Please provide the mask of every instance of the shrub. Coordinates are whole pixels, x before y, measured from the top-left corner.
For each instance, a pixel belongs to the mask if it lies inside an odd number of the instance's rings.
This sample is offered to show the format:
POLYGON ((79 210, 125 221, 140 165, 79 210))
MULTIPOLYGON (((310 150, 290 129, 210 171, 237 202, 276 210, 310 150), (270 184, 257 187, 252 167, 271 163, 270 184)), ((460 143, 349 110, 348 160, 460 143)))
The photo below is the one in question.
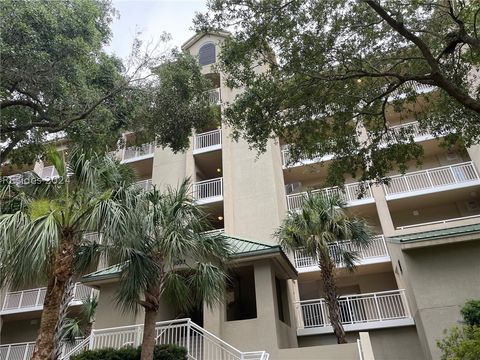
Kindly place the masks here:
MULTIPOLYGON (((110 348, 95 350, 89 350, 81 353, 70 358, 72 360, 140 360, 141 347, 136 348, 130 347, 126 347, 121 349, 116 349, 110 348)), ((157 345, 154 350, 153 360, 187 360, 187 351, 185 348, 174 345, 157 345)))
POLYGON ((461 312, 463 318, 467 325, 474 326, 480 326, 480 300, 471 300, 467 302, 466 302, 464 306, 462 307, 461 312))
POLYGON ((476 360, 480 359, 480 300, 470 300, 462 307, 461 312, 465 325, 461 327, 453 327, 450 331, 445 338, 437 342, 437 345, 442 352, 441 360, 476 360))
POLYGON ((174 345, 160 345, 155 347, 154 351, 153 360, 187 360, 187 351, 185 348, 174 345))
POLYGON ((117 349, 109 348, 94 350, 89 350, 81 353, 70 358, 72 360, 136 360, 140 359, 140 348, 126 347, 125 348, 117 349))
POLYGON ((469 326, 467 325, 461 328, 455 327, 451 329, 449 335, 436 343, 442 352, 441 360, 476 360, 480 359, 480 327, 476 326, 469 326))

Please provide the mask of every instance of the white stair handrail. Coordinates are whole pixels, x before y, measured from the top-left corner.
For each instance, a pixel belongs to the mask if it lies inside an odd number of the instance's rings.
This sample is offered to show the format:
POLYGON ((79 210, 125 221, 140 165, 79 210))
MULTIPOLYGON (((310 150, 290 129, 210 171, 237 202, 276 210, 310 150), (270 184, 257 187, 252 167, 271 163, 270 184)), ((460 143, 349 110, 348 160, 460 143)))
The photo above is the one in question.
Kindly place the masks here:
MULTIPOLYGON (((156 344, 177 344, 183 346, 187 349, 189 359, 196 360, 207 359, 211 359, 211 355, 217 356, 221 354, 221 360, 268 360, 269 354, 264 351, 242 352, 218 337, 196 324, 188 318, 157 322, 156 325, 156 331, 161 330, 160 334, 156 336, 156 344)), ((110 347, 119 348, 118 340, 130 337, 130 340, 121 343, 126 344, 140 345, 140 340, 143 334, 143 324, 136 325, 117 327, 104 329, 92 330, 91 335, 62 357, 61 360, 66 360, 71 356, 87 349, 110 347), (100 337, 101 344, 96 344, 96 337, 100 337), (108 336, 110 336, 112 341, 108 342, 108 336)))
POLYGON ((91 337, 91 335, 87 337, 84 340, 78 344, 68 352, 62 356, 60 360, 67 359, 68 359, 73 355, 78 354, 79 352, 87 350, 89 348, 88 344, 89 345, 91 337))

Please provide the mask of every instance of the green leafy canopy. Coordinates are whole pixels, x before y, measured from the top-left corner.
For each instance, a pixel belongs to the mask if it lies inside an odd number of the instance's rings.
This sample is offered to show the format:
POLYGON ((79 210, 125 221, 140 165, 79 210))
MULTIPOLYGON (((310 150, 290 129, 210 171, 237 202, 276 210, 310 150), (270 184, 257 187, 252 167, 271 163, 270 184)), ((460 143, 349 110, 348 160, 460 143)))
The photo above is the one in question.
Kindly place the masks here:
POLYGON ((421 128, 435 134, 449 134, 445 139, 449 147, 461 141, 466 147, 480 142, 480 91, 477 68, 480 61, 480 4, 478 0, 464 1, 333 0, 329 1, 303 0, 282 1, 278 0, 260 1, 210 0, 208 4, 208 13, 195 17, 197 30, 230 29, 233 35, 225 41, 218 64, 229 87, 246 89, 224 111, 224 120, 235 129, 234 135, 243 137, 262 151, 266 149, 267 139, 279 137, 291 144, 292 163, 303 157, 313 157, 335 154, 328 181, 332 183, 342 182, 346 173, 363 180, 380 179, 393 169, 404 166, 407 161, 421 159, 423 149, 414 143, 411 131, 396 133, 387 130, 389 118, 418 119, 421 128), (418 86, 434 89, 418 96, 418 86), (387 148, 382 145, 386 139, 393 145, 387 148))
POLYGON ((142 44, 137 33, 129 58, 124 60, 108 53, 105 49, 112 35, 110 27, 113 17, 117 15, 109 0, 75 0, 53 1, 4 0, 0 2, 0 17, 5 20, 0 23, 0 57, 1 61, 0 108, 1 112, 0 155, 1 160, 19 164, 32 163, 41 152, 44 142, 63 136, 68 142, 86 149, 102 152, 115 147, 122 134, 127 131, 138 131, 138 141, 157 141, 158 145, 169 146, 175 151, 183 150, 188 147, 188 137, 197 126, 201 126, 213 116, 212 110, 208 104, 206 92, 212 85, 201 74, 195 59, 176 50, 165 50, 170 39, 169 34, 159 34, 158 44, 142 44))

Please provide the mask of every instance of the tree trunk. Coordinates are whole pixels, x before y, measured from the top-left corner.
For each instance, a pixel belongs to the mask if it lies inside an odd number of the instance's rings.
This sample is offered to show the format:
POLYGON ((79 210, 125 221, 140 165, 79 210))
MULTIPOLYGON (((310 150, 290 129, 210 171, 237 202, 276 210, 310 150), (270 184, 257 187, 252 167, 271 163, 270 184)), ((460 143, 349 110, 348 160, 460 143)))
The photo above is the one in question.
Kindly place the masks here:
POLYGON ((144 326, 142 344, 141 356, 140 360, 153 360, 153 354, 156 341, 155 335, 155 331, 156 319, 159 307, 160 295, 160 281, 152 281, 149 287, 145 293, 145 300, 143 304, 145 311, 144 326))
POLYGON ((338 345, 339 344, 347 343, 343 326, 341 322, 341 316, 340 305, 338 301, 334 275, 334 270, 335 266, 328 253, 328 249, 326 249, 327 254, 320 254, 321 273, 325 295, 325 299, 328 309, 330 322, 333 328, 334 334, 336 336, 338 345))
POLYGON ((155 338, 155 326, 156 322, 157 310, 149 308, 145 308, 144 328, 142 344, 141 356, 141 360, 153 360, 153 355, 155 344, 156 339, 155 338))
POLYGON ((60 312, 64 295, 72 276, 72 272, 74 257, 74 242, 72 237, 64 237, 61 241, 60 246, 55 258, 53 273, 48 282, 41 319, 40 326, 33 354, 31 360, 49 360, 52 358, 55 346, 55 338, 56 330, 59 324, 60 312))

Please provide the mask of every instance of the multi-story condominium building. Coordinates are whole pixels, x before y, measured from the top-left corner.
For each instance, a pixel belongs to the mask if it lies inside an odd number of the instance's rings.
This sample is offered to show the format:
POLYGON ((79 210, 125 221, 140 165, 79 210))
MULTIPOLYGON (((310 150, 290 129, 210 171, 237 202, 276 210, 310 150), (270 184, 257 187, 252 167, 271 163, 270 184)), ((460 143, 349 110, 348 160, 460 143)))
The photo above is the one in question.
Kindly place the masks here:
MULTIPOLYGON (((232 284, 228 286, 225 302, 213 309, 206 308, 191 314, 180 314, 166 304, 162 305, 158 320, 158 341, 174 341, 186 346, 192 359, 266 359, 268 353, 272 359, 438 359, 440 355, 435 342, 444 336, 443 331, 455 325, 460 319, 459 309, 466 300, 480 297, 480 146, 472 147, 463 152, 450 152, 439 146, 438 138, 418 130, 417 122, 400 120, 392 116, 389 122, 393 130, 409 127, 415 130, 415 139, 424 149, 424 161, 420 168, 411 163, 405 174, 392 173, 389 185, 372 185, 367 187, 363 197, 358 197, 360 186, 353 178, 347 181, 344 188, 322 188, 330 158, 309 159, 293 164, 289 161, 288 143, 283 139, 269 141, 266 152, 259 156, 242 140, 235 142, 230 139, 230 129, 222 124, 195 135, 188 151, 176 154, 148 143, 140 148, 125 146, 116 155, 133 168, 142 187, 177 185, 187 175, 193 180, 193 196, 213 216, 215 228, 224 232, 232 248, 232 284), (317 261, 298 250, 292 254, 284 253, 272 235, 289 210, 299 209, 306 190, 343 196, 351 212, 367 219, 378 233, 368 250, 361 250, 356 272, 349 272, 338 263, 336 275, 341 305, 341 316, 349 344, 337 345, 326 309, 317 261), (180 318, 191 318, 195 324, 180 318)), ((99 302, 93 334, 76 349, 138 344, 143 314, 124 314, 114 305, 119 269, 113 266, 85 275, 76 286, 70 312, 78 311, 78 299, 92 291, 98 292, 99 302)), ((27 358, 38 328, 44 288, 2 290, 0 303, 0 352, 2 360, 27 358)), ((222 75, 213 70, 220 46, 228 33, 197 34, 183 45, 183 49, 198 57, 203 73, 213 80, 212 101, 218 103, 234 101, 235 91, 224 86, 222 75)), ((38 164, 33 169, 43 177, 55 176, 54 168, 38 164)), ((332 256, 339 247, 352 247, 348 241, 331 245, 332 256)))

